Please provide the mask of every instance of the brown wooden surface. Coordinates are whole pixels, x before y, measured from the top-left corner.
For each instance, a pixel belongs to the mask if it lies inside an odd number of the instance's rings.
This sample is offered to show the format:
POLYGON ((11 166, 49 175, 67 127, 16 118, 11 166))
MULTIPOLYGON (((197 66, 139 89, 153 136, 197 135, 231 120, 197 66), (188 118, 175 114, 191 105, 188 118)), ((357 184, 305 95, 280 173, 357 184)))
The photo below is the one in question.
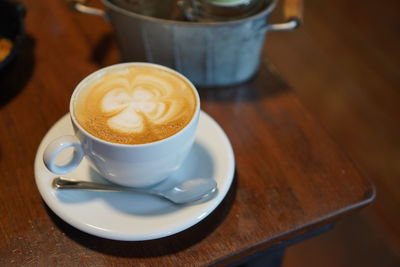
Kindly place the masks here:
MULTIPOLYGON (((373 204, 361 212, 338 223, 336 228, 330 232, 292 247, 286 253, 284 267, 297 266, 332 266, 351 267, 400 266, 400 128, 400 33, 400 0, 365 1, 331 0, 326 1, 314 0, 306 0, 304 8, 304 24, 298 30, 285 33, 271 33, 268 37, 265 54, 298 95, 302 102, 335 139, 343 149, 347 151, 366 175, 372 179, 377 189, 377 197, 373 204)), ((274 21, 280 21, 282 14, 276 11, 274 21)))
POLYGON ((347 155, 320 126, 303 106, 293 91, 264 59, 258 76, 248 83, 240 86, 222 89, 200 89, 202 108, 219 122, 231 140, 236 158, 236 173, 233 185, 225 200, 212 214, 199 224, 183 232, 167 238, 143 242, 121 242, 102 239, 80 232, 62 221, 45 206, 35 185, 33 173, 33 163, 37 148, 44 135, 55 122, 68 111, 69 98, 75 85, 89 73, 103 66, 118 62, 118 53, 110 27, 99 18, 85 16, 70 12, 62 1, 40 0, 34 1, 23 1, 27 7, 26 27, 28 36, 16 63, 5 78, 1 80, 0 136, 0 169, 2 185, 0 189, 0 266, 20 265, 45 266, 99 266, 143 264, 157 266, 164 265, 203 265, 213 263, 226 263, 293 237, 339 218, 369 203, 374 198, 374 190, 370 182, 362 175, 347 155))

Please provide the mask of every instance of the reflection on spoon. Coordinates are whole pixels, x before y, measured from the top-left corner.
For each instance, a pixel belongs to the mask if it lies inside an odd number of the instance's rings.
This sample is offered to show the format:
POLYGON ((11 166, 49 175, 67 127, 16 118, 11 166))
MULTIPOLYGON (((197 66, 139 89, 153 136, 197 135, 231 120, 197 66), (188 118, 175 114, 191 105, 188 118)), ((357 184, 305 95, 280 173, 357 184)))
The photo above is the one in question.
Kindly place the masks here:
POLYGON ((113 184, 94 183, 94 182, 83 181, 62 177, 56 177, 53 181, 53 187, 56 189, 76 189, 87 190, 110 191, 119 191, 154 195, 168 200, 176 204, 185 204, 194 202, 203 199, 212 199, 208 197, 217 191, 217 185, 214 179, 204 178, 195 178, 187 180, 170 188, 163 190, 148 188, 145 189, 121 186, 113 184))

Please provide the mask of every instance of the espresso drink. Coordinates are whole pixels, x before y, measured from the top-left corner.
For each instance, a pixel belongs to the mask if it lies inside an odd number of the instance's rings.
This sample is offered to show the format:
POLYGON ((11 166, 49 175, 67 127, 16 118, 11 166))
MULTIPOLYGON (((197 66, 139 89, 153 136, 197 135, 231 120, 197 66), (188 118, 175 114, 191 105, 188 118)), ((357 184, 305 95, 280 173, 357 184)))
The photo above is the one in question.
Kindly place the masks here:
POLYGON ((143 144, 164 139, 177 133, 189 123, 195 112, 197 103, 192 87, 185 79, 170 71, 149 66, 129 66, 124 69, 112 70, 91 82, 81 89, 73 100, 75 118, 86 131, 99 138, 113 143, 130 144, 143 144))

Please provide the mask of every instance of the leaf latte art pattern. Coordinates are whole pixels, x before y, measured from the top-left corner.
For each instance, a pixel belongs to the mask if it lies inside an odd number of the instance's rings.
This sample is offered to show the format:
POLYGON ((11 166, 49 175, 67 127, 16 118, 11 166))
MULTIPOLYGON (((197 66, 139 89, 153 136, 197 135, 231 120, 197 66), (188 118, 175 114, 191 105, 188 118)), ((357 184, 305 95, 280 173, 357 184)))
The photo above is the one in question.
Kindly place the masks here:
POLYGON ((196 101, 190 85, 180 77, 167 71, 142 66, 134 67, 109 73, 90 85, 78 95, 75 107, 75 114, 80 124, 88 131, 94 135, 106 140, 119 143, 144 143, 159 140, 174 134, 184 127, 190 120, 194 113, 196 101))

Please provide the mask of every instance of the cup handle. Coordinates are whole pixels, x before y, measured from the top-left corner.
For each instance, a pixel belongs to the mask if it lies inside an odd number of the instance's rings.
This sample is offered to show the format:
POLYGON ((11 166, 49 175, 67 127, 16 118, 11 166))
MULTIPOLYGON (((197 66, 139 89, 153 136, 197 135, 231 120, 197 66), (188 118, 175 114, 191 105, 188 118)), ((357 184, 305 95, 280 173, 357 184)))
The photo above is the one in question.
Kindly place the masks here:
POLYGON ((303 1, 301 0, 284 0, 283 8, 284 18, 287 21, 283 23, 272 24, 268 24, 264 25, 261 27, 261 31, 271 30, 275 31, 279 31, 290 30, 298 28, 302 23, 303 25, 303 1))
POLYGON ((80 141, 74 136, 70 135, 65 135, 67 136, 62 136, 56 139, 50 143, 46 148, 43 155, 43 159, 44 163, 48 169, 52 172, 56 174, 65 174, 71 171, 77 167, 83 158, 84 154, 80 141), (62 151, 71 147, 74 149, 73 155, 70 161, 63 165, 57 165, 55 162, 56 159, 62 151))
POLYGON ((106 14, 104 10, 92 7, 86 5, 88 1, 89 0, 67 0, 68 3, 71 8, 76 11, 81 13, 86 14, 98 16, 102 17, 106 19, 106 14))

